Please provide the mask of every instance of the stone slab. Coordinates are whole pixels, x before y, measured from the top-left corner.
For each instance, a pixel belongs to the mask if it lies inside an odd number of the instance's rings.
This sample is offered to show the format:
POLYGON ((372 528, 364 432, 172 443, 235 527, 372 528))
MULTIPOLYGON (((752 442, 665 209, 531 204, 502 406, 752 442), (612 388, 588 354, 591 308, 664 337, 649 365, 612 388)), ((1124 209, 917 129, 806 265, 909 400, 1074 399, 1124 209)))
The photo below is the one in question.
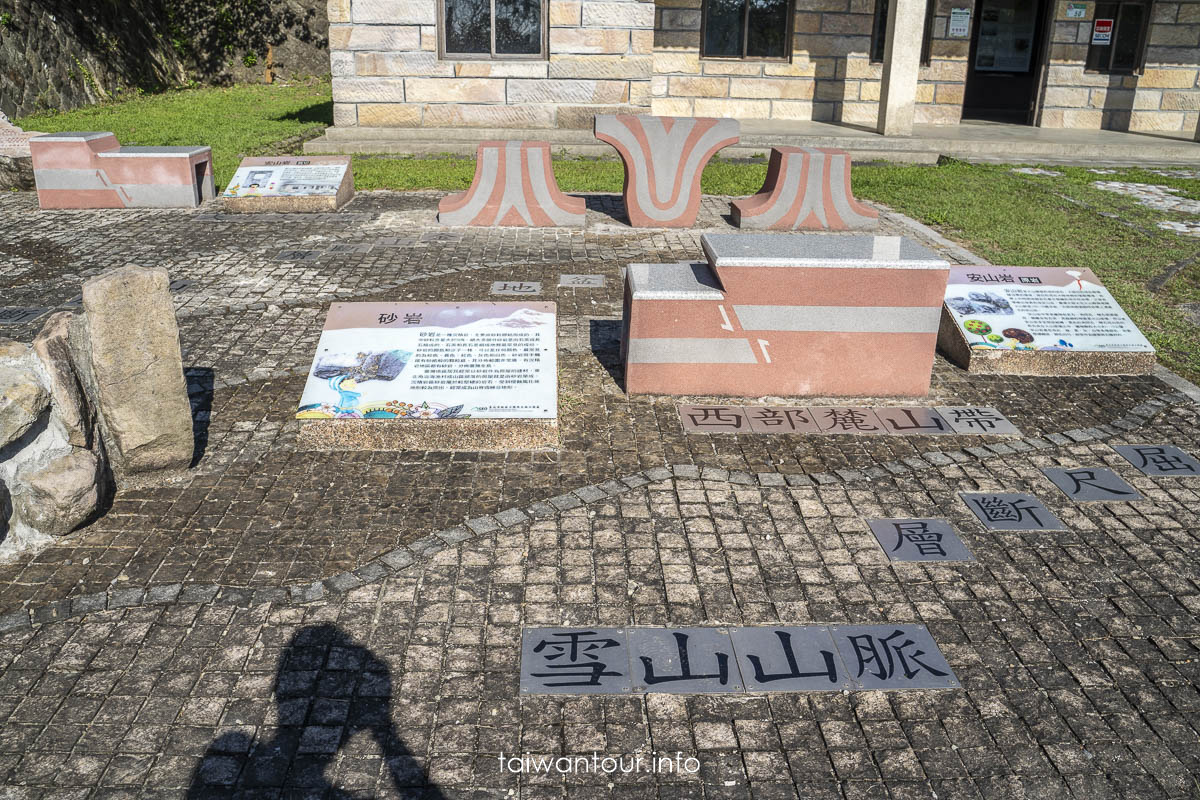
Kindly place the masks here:
POLYGON ((632 299, 639 300, 722 300, 724 296, 718 280, 709 265, 702 262, 678 262, 659 264, 629 264, 627 272, 627 280, 632 299))
POLYGON ((36 320, 50 311, 52 309, 41 307, 0 307, 0 325, 19 325, 28 323, 36 320))
POLYGON ((944 418, 935 409, 920 407, 877 407, 873 409, 876 417, 887 432, 894 435, 949 435, 955 432, 944 418))
POLYGON ((491 287, 490 294, 495 295, 536 295, 542 293, 542 283, 534 281, 498 281, 492 283, 491 287))
POLYGON ((973 561, 974 558, 947 521, 939 519, 877 519, 868 521, 869 527, 890 561, 973 561))
POLYGON ((711 266, 719 270, 728 267, 804 267, 916 269, 946 270, 950 265, 934 252, 908 237, 801 233, 739 233, 735 234, 702 234, 701 244, 711 266))
POLYGON ((559 279, 558 286, 570 288, 603 288, 606 284, 605 275, 587 274, 560 274, 559 279))
POLYGON ((725 629, 693 627, 689 628, 629 628, 628 635, 634 691, 679 694, 740 692, 744 689, 730 636, 725 629))
POLYGON ((996 409, 991 407, 957 407, 941 406, 934 409, 948 423, 954 433, 962 434, 1019 435, 1021 431, 996 409))
POLYGON ((632 687, 628 644, 625 628, 529 628, 522 631, 520 693, 525 694, 618 694, 630 692, 632 687))
POLYGON ((1098 467, 1085 468, 1043 468, 1042 472, 1071 499, 1078 502, 1109 501, 1130 501, 1143 499, 1142 495, 1112 470, 1098 467))
POLYGON ((1114 450, 1145 474, 1157 477, 1183 477, 1200 475, 1200 461, 1176 446, 1168 445, 1134 444, 1136 445, 1113 445, 1114 450))
POLYGON ((732 627, 729 632, 746 691, 837 691, 853 687, 827 625, 802 626, 732 627))
POLYGON ((830 630, 855 688, 871 690, 932 689, 960 688, 959 682, 925 626, 914 624, 894 625, 831 626, 830 630))
POLYGON ((962 499, 988 530, 1038 531, 1043 530, 1067 530, 1066 526, 1035 496, 1023 493, 991 492, 981 493, 961 493, 962 499))
POLYGON ((332 419, 302 421, 297 437, 297 449, 304 451, 399 451, 411 450, 493 452, 555 449, 560 444, 556 420, 536 419, 456 419, 422 420, 332 419))
POLYGON ((244 158, 230 183, 222 194, 222 209, 232 213, 304 213, 337 211, 354 197, 353 173, 350 156, 269 156, 244 158))
POLYGON ((820 433, 821 429, 809 409, 801 407, 745 407, 743 411, 750 424, 752 431, 756 433, 820 433))
POLYGON ((315 250, 282 250, 275 257, 275 261, 286 261, 290 262, 309 261, 317 261, 321 256, 323 251, 315 250))
POLYGON ((871 408, 855 407, 826 407, 814 406, 809 409, 821 432, 829 434, 875 435, 888 433, 871 408))
POLYGON ((752 431, 750 422, 744 410, 737 406, 707 405, 681 405, 677 408, 685 431, 691 433, 744 433, 752 431))

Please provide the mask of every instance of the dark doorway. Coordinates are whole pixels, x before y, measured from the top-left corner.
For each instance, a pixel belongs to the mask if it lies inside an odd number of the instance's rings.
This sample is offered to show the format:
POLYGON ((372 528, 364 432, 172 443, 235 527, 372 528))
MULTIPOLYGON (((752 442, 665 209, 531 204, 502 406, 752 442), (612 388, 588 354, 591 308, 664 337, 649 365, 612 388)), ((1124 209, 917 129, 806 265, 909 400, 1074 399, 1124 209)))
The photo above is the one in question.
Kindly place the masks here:
POLYGON ((963 118, 1031 125, 1034 119, 1044 45, 1044 30, 1047 0, 978 0, 973 28, 963 106, 963 118))

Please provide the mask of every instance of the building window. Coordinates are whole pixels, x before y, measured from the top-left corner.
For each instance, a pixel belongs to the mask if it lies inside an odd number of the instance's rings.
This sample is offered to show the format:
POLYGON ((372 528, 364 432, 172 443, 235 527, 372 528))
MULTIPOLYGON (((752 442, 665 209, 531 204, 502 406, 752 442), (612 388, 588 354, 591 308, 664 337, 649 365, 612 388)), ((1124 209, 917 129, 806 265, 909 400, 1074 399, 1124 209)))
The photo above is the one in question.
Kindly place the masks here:
POLYGON ((1086 65, 1088 71, 1123 74, 1132 74, 1141 70, 1146 34, 1148 27, 1148 4, 1141 2, 1098 2, 1095 7, 1086 65))
POLYGON ((440 34, 440 57, 476 59, 544 59, 546 55, 546 6, 549 0, 439 0, 440 34))
MULTIPOLYGON (((871 42, 870 61, 874 63, 883 63, 886 45, 886 32, 889 4, 889 0, 876 0, 871 42)), ((920 63, 925 66, 929 66, 931 59, 931 45, 935 6, 938 0, 927 0, 920 63)))
POLYGON ((701 54, 702 58, 723 58, 769 60, 790 60, 795 0, 704 0, 702 7, 701 54))

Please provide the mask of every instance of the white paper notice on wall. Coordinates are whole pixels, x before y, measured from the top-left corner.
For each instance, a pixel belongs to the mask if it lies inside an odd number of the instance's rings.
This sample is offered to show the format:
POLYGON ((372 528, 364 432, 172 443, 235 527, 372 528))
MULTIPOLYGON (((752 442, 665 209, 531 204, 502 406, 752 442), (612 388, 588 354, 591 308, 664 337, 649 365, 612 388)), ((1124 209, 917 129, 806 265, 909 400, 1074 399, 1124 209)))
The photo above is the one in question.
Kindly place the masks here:
POLYGON ((1093 25, 1093 29, 1091 41, 1091 45, 1110 45, 1114 23, 1114 19, 1095 19, 1093 25))
POLYGON ((948 29, 948 36, 951 38, 968 38, 970 34, 970 30, 971 8, 952 8, 950 15, 948 29))

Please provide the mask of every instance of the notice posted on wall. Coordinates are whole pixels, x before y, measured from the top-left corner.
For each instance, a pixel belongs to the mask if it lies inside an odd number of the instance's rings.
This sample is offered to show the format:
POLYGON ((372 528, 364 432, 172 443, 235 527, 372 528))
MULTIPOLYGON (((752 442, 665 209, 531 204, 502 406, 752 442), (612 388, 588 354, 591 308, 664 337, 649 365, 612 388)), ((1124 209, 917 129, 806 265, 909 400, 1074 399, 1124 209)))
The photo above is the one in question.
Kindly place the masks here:
POLYGON ((951 269, 945 297, 946 306, 973 349, 1130 352, 1154 352, 1154 348, 1089 269, 989 267, 955 267, 951 269))
POLYGON ((484 302, 457 304, 433 303, 332 303, 296 416, 301 419, 352 419, 553 418, 557 417, 556 308, 554 303, 484 302))
POLYGON ((244 164, 239 167, 232 180, 223 193, 222 197, 259 197, 336 195, 343 181, 348 165, 344 163, 307 163, 302 160, 282 160, 278 163, 272 163, 268 159, 267 163, 250 166, 244 164))

